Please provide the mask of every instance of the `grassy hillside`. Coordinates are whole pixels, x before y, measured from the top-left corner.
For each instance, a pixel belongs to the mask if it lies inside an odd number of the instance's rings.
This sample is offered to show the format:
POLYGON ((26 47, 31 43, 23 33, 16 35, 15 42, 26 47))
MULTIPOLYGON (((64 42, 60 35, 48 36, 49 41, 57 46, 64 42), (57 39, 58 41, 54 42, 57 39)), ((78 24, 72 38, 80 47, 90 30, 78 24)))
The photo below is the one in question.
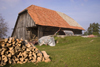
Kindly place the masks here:
POLYGON ((48 54, 49 54, 52 61, 48 63, 42 62, 36 64, 32 63, 27 63, 20 65, 22 64, 9 65, 3 66, 6 67, 100 67, 100 37, 96 38, 87 38, 77 37, 71 36, 73 37, 58 38, 57 37, 54 39, 57 39, 59 43, 58 44, 57 43, 55 47, 45 46, 46 45, 40 46, 36 46, 39 50, 43 51, 44 49, 47 53, 48 54))

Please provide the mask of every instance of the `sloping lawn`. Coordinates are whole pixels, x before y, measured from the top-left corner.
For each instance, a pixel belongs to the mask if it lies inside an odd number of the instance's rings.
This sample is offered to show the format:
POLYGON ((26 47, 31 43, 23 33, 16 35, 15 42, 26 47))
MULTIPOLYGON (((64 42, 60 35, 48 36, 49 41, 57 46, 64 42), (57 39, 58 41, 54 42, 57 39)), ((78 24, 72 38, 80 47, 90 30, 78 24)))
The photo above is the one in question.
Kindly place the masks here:
POLYGON ((54 38, 58 40, 58 44, 55 44, 57 45, 53 47, 42 45, 44 46, 36 46, 39 50, 44 51, 48 52, 46 53, 49 54, 52 61, 48 63, 42 62, 34 64, 34 63, 17 64, 13 65, 7 65, 3 67, 100 67, 100 37, 94 38, 84 38, 77 36, 78 37, 74 36, 70 36, 72 37, 58 38, 56 37, 54 38))

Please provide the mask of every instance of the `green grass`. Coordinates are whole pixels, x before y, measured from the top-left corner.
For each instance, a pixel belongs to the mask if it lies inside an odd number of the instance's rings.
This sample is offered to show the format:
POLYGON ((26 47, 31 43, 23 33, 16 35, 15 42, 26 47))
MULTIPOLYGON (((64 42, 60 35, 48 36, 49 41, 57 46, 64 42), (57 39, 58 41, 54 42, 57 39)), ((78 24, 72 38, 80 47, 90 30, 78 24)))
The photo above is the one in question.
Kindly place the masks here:
POLYGON ((57 44, 55 44, 57 45, 53 47, 42 45, 44 46, 36 46, 39 50, 44 51, 48 52, 46 53, 49 54, 52 61, 48 63, 42 62, 36 64, 32 63, 19 64, 11 65, 7 65, 3 67, 100 67, 100 37, 94 38, 84 38, 77 36, 79 37, 72 36, 70 37, 61 38, 55 37, 56 41, 57 39, 59 43, 57 44))

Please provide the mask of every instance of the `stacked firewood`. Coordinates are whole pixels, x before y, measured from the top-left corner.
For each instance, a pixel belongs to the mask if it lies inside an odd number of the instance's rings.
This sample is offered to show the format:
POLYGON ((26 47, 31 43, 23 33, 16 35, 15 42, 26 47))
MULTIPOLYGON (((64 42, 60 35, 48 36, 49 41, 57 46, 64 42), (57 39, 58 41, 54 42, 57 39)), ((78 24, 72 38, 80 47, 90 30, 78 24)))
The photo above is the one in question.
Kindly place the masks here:
POLYGON ((34 62, 35 63, 43 61, 48 62, 50 61, 49 56, 49 54, 48 56, 44 50, 43 52, 38 50, 34 45, 28 43, 26 39, 25 41, 21 39, 16 39, 13 37, 9 37, 11 38, 7 38, 2 41, 0 41, 0 66, 3 66, 7 64, 14 64, 18 63, 22 64, 28 62, 34 62))

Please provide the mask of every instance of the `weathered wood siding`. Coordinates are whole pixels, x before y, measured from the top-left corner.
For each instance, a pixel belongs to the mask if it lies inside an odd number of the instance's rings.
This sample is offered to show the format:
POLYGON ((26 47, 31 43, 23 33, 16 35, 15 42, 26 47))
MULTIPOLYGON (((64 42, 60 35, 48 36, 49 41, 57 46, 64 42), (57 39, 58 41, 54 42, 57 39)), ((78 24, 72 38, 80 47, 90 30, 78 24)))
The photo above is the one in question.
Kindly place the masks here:
MULTIPOLYGON (((42 31, 43 31, 42 35, 45 36, 49 35, 53 35, 60 29, 56 27, 45 26, 41 27, 43 28, 42 31)), ((73 31, 74 34, 82 34, 82 30, 73 29, 65 28, 61 28, 59 32, 57 33, 60 35, 64 35, 66 34, 62 31, 64 30, 68 30, 73 31)))
POLYGON ((43 31, 43 36, 52 35, 53 35, 60 29, 56 27, 45 26, 41 27, 44 29, 42 29, 43 31))
POLYGON ((43 35, 43 27, 42 26, 38 26, 38 38, 42 37, 43 35))
POLYGON ((19 14, 18 18, 16 23, 17 23, 13 36, 17 37, 17 38, 30 39, 30 31, 27 30, 27 27, 32 27, 36 26, 34 22, 30 16, 27 12, 25 12, 20 14, 19 14))

